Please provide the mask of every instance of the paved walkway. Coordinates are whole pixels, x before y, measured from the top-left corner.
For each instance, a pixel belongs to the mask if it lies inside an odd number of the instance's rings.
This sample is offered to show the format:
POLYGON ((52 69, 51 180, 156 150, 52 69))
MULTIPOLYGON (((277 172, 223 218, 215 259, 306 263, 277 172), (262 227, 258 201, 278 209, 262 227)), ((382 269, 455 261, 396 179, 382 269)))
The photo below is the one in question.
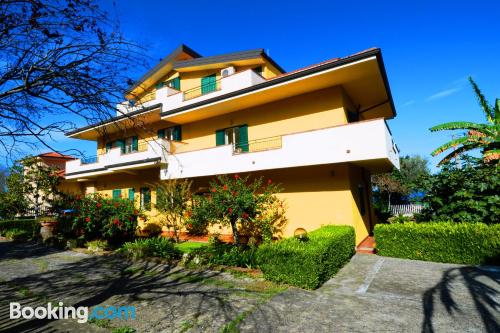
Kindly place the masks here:
POLYGON ((218 332, 224 328, 249 332, 494 332, 500 332, 500 269, 471 267, 386 258, 372 255, 357 255, 331 280, 315 292, 293 288, 283 291, 264 282, 245 278, 236 278, 226 273, 198 272, 151 263, 134 264, 115 256, 99 257, 68 251, 55 251, 32 244, 15 245, 9 242, 0 242, 0 332, 110 332, 111 328, 101 328, 94 324, 81 324, 68 320, 45 321, 35 320, 9 320, 8 315, 8 303, 14 301, 38 306, 49 301, 62 301, 66 304, 91 306, 102 305, 136 305, 138 320, 128 322, 114 321, 110 324, 115 327, 128 326, 136 328, 138 332, 218 332))

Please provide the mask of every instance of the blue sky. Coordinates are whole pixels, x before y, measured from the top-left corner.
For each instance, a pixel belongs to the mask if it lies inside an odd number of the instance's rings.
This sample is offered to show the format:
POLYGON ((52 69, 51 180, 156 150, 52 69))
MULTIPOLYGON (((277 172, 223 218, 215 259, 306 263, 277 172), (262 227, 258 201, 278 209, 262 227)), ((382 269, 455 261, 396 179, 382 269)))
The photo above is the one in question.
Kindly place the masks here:
MULTIPOLYGON (((389 124, 402 155, 419 154, 429 158, 433 167, 438 160, 428 155, 433 149, 450 138, 451 133, 429 133, 428 128, 439 123, 455 120, 484 121, 467 79, 471 74, 491 102, 500 95, 500 5, 494 1, 403 1, 195 1, 188 2, 119 0, 114 9, 110 1, 102 1, 103 6, 118 18, 126 36, 144 45, 152 59, 159 60, 183 42, 203 55, 210 55, 256 48, 265 48, 274 59, 288 71, 331 58, 345 56, 372 47, 381 47, 389 80, 398 115, 389 124)), ((60 138, 55 147, 66 148, 70 145, 86 150, 90 155, 96 152, 94 143, 60 138)))

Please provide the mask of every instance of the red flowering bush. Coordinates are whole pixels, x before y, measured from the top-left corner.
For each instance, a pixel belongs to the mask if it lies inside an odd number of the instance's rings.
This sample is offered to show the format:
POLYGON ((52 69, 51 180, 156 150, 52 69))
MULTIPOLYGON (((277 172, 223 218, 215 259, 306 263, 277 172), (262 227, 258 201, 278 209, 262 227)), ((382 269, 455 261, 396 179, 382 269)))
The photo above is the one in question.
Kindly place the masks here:
POLYGON ((74 200, 73 207, 74 211, 72 229, 86 240, 98 239, 106 239, 110 241, 120 243, 133 237, 137 228, 137 218, 140 213, 134 206, 132 201, 125 199, 115 199, 105 198, 99 195, 92 195, 74 200))
POLYGON ((242 177, 235 175, 231 176, 220 176, 215 180, 210 182, 211 194, 206 196, 199 196, 195 201, 191 218, 187 220, 188 225, 199 227, 202 223, 227 225, 231 227, 235 244, 240 245, 240 235, 249 236, 251 242, 257 243, 270 239, 281 231, 286 222, 284 204, 276 195, 281 188, 270 180, 265 181, 261 178, 250 180, 250 176, 242 177))

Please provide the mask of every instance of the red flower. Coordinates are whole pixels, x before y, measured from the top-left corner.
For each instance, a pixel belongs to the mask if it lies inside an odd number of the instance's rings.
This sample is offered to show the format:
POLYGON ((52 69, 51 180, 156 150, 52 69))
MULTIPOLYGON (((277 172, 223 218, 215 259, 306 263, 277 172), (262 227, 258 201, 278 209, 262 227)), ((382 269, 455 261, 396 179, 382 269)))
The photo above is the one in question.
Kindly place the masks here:
POLYGON ((223 188, 226 192, 228 190, 228 186, 226 185, 224 185, 223 188))
POLYGON ((228 208, 229 215, 230 214, 234 211, 233 210, 230 206, 230 208, 228 208))
POLYGON ((235 174, 234 177, 234 179, 237 179, 235 180, 239 179, 239 175, 237 174, 235 174))
POLYGON ((186 214, 186 216, 191 217, 192 215, 192 211, 187 211, 186 214))
POLYGON ((114 203, 114 207, 118 207, 119 205, 119 203, 114 203))
POLYGON ((119 220, 118 219, 114 219, 113 222, 116 226, 117 225, 119 224, 119 220))
POLYGON ((216 188, 212 188, 211 190, 214 194, 216 192, 216 188))
POLYGON ((193 226, 191 223, 187 225, 187 226, 190 230, 193 226))
POLYGON ((76 200, 80 200, 81 198, 80 194, 79 196, 78 194, 75 198, 76 200))
POLYGON ((136 215, 138 214, 138 210, 134 210, 133 214, 136 215))
POLYGON ((97 208, 101 208, 102 206, 102 204, 101 203, 97 203, 96 206, 97 208))
POLYGON ((249 215, 247 213, 243 213, 242 216, 243 219, 248 219, 249 215))
POLYGON ((90 217, 86 217, 85 219, 85 223, 86 221, 87 223, 91 221, 90 217))
POLYGON ((272 180, 270 179, 268 179, 267 183, 268 185, 272 184, 272 180))

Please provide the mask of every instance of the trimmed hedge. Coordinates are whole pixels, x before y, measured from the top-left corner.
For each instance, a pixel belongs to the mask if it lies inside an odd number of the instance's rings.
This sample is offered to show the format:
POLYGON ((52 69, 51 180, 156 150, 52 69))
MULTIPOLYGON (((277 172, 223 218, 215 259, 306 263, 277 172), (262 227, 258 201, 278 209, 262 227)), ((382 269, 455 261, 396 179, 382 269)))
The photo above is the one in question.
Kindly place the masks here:
POLYGON ((402 224, 380 224, 376 226, 374 232, 378 254, 385 256, 428 261, 463 264, 469 264, 500 263, 500 225, 488 225, 481 223, 462 223, 444 222, 414 223, 410 222, 402 224))
POLYGON ((265 278, 274 282, 285 283, 308 289, 313 289, 317 288, 334 275, 354 254, 355 244, 355 238, 354 229, 349 226, 341 226, 327 225, 309 233, 307 241, 301 241, 295 238, 290 238, 272 243, 265 243, 258 248, 256 256, 257 262, 263 273, 265 278))
POLYGON ((34 219, 14 219, 12 220, 0 220, 0 235, 6 236, 7 231, 17 230, 18 231, 22 231, 30 237, 33 237, 37 235, 40 229, 40 225, 38 221, 34 219))

